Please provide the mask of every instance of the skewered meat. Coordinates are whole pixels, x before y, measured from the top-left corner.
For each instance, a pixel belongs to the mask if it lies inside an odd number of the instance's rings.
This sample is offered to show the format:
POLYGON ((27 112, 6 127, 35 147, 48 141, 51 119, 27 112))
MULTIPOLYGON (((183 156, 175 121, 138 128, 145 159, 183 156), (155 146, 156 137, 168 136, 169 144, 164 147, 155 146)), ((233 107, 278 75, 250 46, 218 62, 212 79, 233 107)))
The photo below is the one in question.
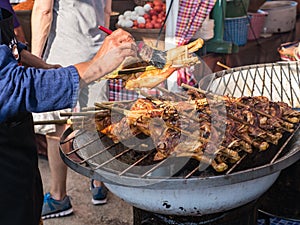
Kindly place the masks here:
POLYGON ((168 100, 163 100, 152 97, 136 100, 129 110, 123 110, 125 117, 117 123, 112 124, 100 131, 110 137, 116 142, 126 139, 141 133, 151 137, 157 152, 153 160, 161 160, 170 156, 179 157, 191 157, 196 159, 205 164, 211 165, 216 171, 221 172, 229 168, 229 165, 233 164, 240 160, 244 154, 250 154, 256 151, 266 151, 270 145, 277 145, 284 133, 288 131, 292 132, 296 125, 300 120, 300 113, 296 112, 286 104, 273 102, 264 97, 248 97, 236 98, 224 96, 222 98, 210 97, 189 90, 189 99, 175 102, 168 100))

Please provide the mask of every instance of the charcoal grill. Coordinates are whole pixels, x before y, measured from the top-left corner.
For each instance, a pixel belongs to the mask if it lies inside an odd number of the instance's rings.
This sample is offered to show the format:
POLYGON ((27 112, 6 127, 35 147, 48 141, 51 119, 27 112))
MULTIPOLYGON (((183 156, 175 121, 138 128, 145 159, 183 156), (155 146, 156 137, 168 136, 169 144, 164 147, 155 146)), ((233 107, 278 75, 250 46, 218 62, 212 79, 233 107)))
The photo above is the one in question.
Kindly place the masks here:
MULTIPOLYGON (((169 215, 199 216, 227 211, 244 205, 257 199, 268 190, 278 177, 281 171, 296 162, 300 157, 299 133, 298 129, 288 136, 278 145, 273 153, 266 151, 264 156, 269 156, 268 161, 260 165, 240 170, 236 169, 243 163, 237 163, 224 174, 215 174, 208 170, 200 172, 197 163, 191 159, 171 157, 157 163, 150 163, 146 160, 153 154, 151 143, 147 143, 147 139, 140 139, 136 142, 129 140, 126 146, 121 143, 116 144, 106 137, 93 130, 67 130, 62 137, 61 145, 72 141, 73 150, 68 153, 61 151, 61 155, 65 163, 76 172, 91 178, 103 181, 110 191, 133 206, 147 211, 169 215)), ((224 71, 207 76, 199 83, 202 88, 205 84, 205 90, 214 94, 239 96, 244 95, 263 95, 273 100, 282 100, 298 107, 299 101, 297 93, 299 92, 298 64, 282 64, 268 64, 245 67, 224 71), (293 86, 293 90, 286 88, 293 86)))
POLYGON ((107 143, 103 144, 105 137, 100 135, 96 132, 83 130, 73 131, 68 129, 62 137, 62 145, 72 140, 74 149, 69 153, 64 153, 61 147, 61 155, 65 163, 71 168, 77 172, 88 177, 101 180, 106 184, 110 191, 135 207, 152 212, 167 214, 186 215, 202 215, 225 211, 243 205, 256 199, 268 189, 275 181, 279 175, 280 171, 292 164, 300 157, 299 151, 300 145, 298 138, 299 132, 297 131, 287 139, 280 149, 284 155, 274 161, 264 165, 237 172, 227 173, 228 174, 201 177, 196 175, 198 170, 195 168, 185 175, 181 176, 171 177, 173 168, 176 163, 168 164, 167 160, 154 165, 142 167, 135 166, 139 162, 145 159, 149 153, 146 153, 134 162, 130 164, 122 162, 120 157, 135 150, 113 144, 107 148, 107 143))
MULTIPOLYGON (((200 81, 200 87, 209 92, 212 92, 216 94, 234 96, 236 97, 245 96, 264 95, 273 101, 282 101, 287 103, 295 109, 299 111, 300 106, 299 102, 300 94, 300 89, 299 62, 279 62, 269 64, 253 65, 235 68, 209 75, 200 81)), ((299 182, 295 175, 300 169, 300 160, 298 160, 293 165, 283 170, 279 177, 271 188, 263 196, 260 200, 260 204, 259 211, 268 216, 278 217, 288 219, 295 221, 300 221, 299 203, 297 201, 293 203, 293 199, 297 199, 300 195, 300 191, 299 182)))

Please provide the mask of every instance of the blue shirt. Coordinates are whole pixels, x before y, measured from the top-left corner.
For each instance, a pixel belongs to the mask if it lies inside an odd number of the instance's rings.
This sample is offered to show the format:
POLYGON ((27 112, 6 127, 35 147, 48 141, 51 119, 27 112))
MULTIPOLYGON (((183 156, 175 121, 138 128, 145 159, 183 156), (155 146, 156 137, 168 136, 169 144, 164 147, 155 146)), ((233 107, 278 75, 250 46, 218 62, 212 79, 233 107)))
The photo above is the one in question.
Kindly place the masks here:
POLYGON ((12 54, 10 49, 5 45, 0 45, 0 122, 2 122, 9 117, 16 115, 20 112, 45 112, 74 107, 76 104, 79 88, 79 76, 75 67, 71 66, 63 68, 44 70, 46 69, 27 68, 18 65, 18 63, 12 54))

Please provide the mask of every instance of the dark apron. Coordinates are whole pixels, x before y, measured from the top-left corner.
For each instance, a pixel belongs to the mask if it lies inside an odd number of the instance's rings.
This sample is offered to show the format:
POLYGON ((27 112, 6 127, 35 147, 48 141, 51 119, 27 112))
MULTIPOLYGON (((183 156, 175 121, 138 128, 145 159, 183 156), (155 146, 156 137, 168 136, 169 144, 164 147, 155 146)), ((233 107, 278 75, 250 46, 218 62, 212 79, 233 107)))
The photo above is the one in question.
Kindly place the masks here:
POLYGON ((38 160, 35 142, 32 117, 30 113, 24 113, 0 125, 0 225, 34 225, 39 224, 43 199, 42 183, 38 167, 38 160))
MULTIPOLYGON (((43 197, 42 183, 38 167, 38 160, 33 125, 32 115, 26 111, 11 118, 0 124, 0 225, 38 225, 40 220, 43 197)), ((16 42, 13 31, 13 27, 12 14, 6 10, 1 9, 1 13, 3 20, 0 21, 1 37, 2 37, 1 44, 7 44, 13 52, 16 46, 16 42)))

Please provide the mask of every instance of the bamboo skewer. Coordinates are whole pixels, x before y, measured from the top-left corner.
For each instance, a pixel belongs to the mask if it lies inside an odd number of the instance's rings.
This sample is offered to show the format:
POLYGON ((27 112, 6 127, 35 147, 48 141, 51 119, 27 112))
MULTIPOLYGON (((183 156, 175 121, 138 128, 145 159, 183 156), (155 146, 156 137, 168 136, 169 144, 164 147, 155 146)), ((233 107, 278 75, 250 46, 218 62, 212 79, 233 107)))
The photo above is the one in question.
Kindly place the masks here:
MULTIPOLYGON (((56 124, 60 125, 64 124, 74 126, 80 126, 84 128, 87 125, 92 125, 92 123, 90 124, 89 122, 91 121, 90 118, 70 118, 66 119, 62 119, 52 120, 34 121, 33 124, 36 125, 43 125, 56 124)), ((93 120, 96 121, 100 119, 96 118, 93 120)))
POLYGON ((106 105, 116 104, 131 103, 135 101, 136 100, 123 100, 121 101, 102 101, 101 104, 108 104, 106 105))
POLYGON ((218 65, 226 69, 231 69, 231 68, 225 65, 218 61, 217 64, 218 65))
MULTIPOLYGON (((100 103, 94 103, 99 107, 101 107, 112 110, 124 115, 124 116, 128 116, 131 115, 130 110, 125 109, 118 107, 114 107, 110 105, 104 105, 100 103)), ((141 115, 142 113, 142 115, 146 113, 149 110, 140 110, 136 111, 139 112, 136 114, 141 115)), ((162 110, 157 110, 160 111, 162 110)))
POLYGON ((70 116, 92 116, 94 115, 98 117, 105 117, 110 115, 108 110, 104 111, 105 110, 100 111, 100 110, 98 111, 94 111, 78 112, 62 112, 61 111, 60 116, 72 117, 70 116))
POLYGON ((48 120, 38 121, 34 121, 34 125, 40 125, 55 124, 65 124, 72 125, 73 123, 71 119, 63 119, 61 120, 48 120))
MULTIPOLYGON (((121 101, 105 101, 99 102, 100 104, 107 105, 119 104, 130 103, 134 102, 136 100, 123 100, 121 101)), ((96 104, 99 104, 97 102, 93 104, 96 106, 92 107, 84 107, 80 110, 85 111, 93 111, 102 110, 102 108, 97 107, 96 104)))
MULTIPOLYGON (((128 116, 130 114, 130 110, 119 108, 121 107, 115 107, 111 105, 107 105, 100 103, 96 103, 94 104, 98 107, 109 109, 113 111, 117 112, 126 116, 128 116)), ((147 112, 147 110, 139 110, 139 112, 143 113, 147 112)))

